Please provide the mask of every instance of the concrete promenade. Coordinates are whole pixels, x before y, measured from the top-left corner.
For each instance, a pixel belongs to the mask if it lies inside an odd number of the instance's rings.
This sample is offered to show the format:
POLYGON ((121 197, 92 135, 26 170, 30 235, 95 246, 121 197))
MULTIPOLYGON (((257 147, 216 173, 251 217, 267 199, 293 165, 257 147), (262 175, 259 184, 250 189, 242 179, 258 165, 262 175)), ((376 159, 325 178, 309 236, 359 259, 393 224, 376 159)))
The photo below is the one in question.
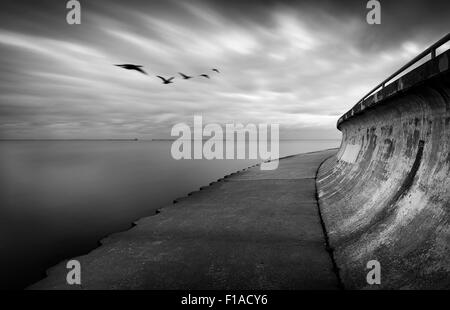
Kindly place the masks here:
POLYGON ((326 249, 325 236, 322 227, 316 197, 316 175, 319 165, 326 159, 335 154, 336 149, 299 155, 282 159, 277 170, 263 172, 256 166, 229 176, 178 200, 175 204, 162 208, 158 214, 140 219, 132 229, 112 235, 101 241, 101 246, 85 255, 75 258, 80 261, 82 285, 66 285, 66 261, 50 269, 47 278, 33 285, 30 289, 338 289, 338 282, 330 256, 326 249))

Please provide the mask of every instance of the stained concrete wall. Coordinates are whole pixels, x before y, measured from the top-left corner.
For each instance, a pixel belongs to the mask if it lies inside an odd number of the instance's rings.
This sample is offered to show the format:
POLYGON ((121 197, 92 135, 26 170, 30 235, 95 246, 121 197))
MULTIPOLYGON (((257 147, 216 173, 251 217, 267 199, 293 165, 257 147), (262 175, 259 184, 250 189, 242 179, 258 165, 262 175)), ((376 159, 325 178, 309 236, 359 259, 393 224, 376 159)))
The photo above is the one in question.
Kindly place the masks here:
POLYGON ((317 184, 320 207, 336 263, 344 286, 349 289, 370 288, 395 289, 405 288, 430 289, 450 288, 450 75, 449 68, 450 50, 414 70, 357 105, 338 120, 338 128, 344 133, 339 153, 323 163, 318 173, 317 184), (366 263, 371 260, 378 260, 381 265, 381 285, 369 285, 366 281, 367 270, 366 263))

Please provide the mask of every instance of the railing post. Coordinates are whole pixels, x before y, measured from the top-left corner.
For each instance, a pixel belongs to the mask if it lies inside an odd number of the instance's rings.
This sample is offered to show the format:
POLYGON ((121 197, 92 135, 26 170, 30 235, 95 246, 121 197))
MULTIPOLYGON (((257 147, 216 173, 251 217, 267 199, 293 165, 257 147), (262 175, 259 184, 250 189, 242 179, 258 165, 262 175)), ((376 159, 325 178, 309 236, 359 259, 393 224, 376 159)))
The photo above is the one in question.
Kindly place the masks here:
POLYGON ((431 59, 434 59, 436 56, 436 50, 434 47, 431 51, 431 59))

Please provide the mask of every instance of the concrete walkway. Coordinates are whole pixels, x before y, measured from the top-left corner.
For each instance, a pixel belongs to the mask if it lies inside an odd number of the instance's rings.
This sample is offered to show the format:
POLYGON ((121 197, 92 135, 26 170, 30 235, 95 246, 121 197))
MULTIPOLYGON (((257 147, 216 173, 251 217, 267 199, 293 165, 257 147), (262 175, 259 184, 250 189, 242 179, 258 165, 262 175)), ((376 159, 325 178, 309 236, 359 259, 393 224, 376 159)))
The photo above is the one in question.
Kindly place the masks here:
POLYGON ((281 160, 278 170, 262 172, 258 166, 232 175, 182 199, 173 205, 163 208, 159 214, 141 219, 133 229, 112 235, 102 241, 102 246, 83 256, 77 258, 81 264, 82 286, 66 285, 66 261, 48 270, 50 275, 30 288, 35 289, 255 289, 337 289, 338 283, 330 257, 327 251, 316 199, 315 179, 317 168, 323 160, 335 154, 336 149, 299 155, 281 160))

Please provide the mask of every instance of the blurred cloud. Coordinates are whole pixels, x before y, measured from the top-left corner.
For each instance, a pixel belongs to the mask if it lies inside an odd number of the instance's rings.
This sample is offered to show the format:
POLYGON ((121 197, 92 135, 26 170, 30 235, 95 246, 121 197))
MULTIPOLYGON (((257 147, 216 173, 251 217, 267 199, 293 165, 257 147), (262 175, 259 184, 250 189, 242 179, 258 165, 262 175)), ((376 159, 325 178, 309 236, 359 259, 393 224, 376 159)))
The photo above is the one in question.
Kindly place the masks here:
POLYGON ((425 1, 382 1, 382 25, 370 26, 365 23, 365 1, 168 1, 102 1, 82 1, 82 25, 70 26, 65 21, 65 1, 47 1, 5 0, 0 14, 0 138, 168 138, 173 124, 180 122, 191 123, 194 115, 202 115, 207 122, 280 123, 282 138, 337 138, 340 134, 335 128, 337 118, 351 107, 372 87, 448 31, 450 4, 446 1, 429 4, 425 1), (115 67, 116 62, 143 64, 149 76, 115 67), (175 84, 162 85, 155 75, 176 76, 175 84), (180 80, 177 71, 197 76, 192 80, 180 80), (209 73, 211 80, 198 78, 200 73, 209 73), (222 72, 218 75, 210 70, 217 66, 222 72))

